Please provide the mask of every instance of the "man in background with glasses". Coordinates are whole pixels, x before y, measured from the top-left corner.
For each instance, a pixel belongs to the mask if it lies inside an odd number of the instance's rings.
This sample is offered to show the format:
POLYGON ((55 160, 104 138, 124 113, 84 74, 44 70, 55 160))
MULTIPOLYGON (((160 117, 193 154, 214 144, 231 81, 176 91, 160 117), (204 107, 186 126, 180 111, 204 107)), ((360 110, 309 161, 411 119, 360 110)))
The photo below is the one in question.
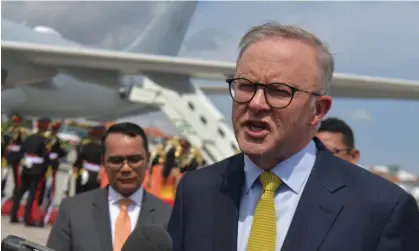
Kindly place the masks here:
POLYGON ((353 132, 349 125, 343 121, 337 118, 329 118, 321 122, 321 125, 316 135, 328 149, 330 151, 336 156, 347 161, 357 165, 360 157, 360 152, 355 146, 355 142, 353 132))
POLYGON ((170 206, 143 190, 142 184, 149 161, 149 147, 147 138, 143 129, 136 124, 128 123, 119 123, 109 127, 102 139, 102 162, 109 180, 109 186, 80 194, 73 197, 64 199, 61 203, 58 215, 55 221, 48 240, 47 245, 50 249, 71 251, 76 250, 109 250, 120 251, 128 236, 138 224, 154 224, 166 229, 171 211, 170 206))
POLYGON ((419 213, 415 199, 396 185, 335 156, 315 137, 319 124, 331 108, 332 99, 328 92, 333 79, 334 61, 332 55, 322 41, 313 34, 297 27, 271 22, 251 28, 242 38, 234 77, 227 80, 232 100, 232 124, 241 153, 204 168, 185 174, 179 183, 169 227, 174 244, 174 251, 323 251, 330 250, 351 251, 358 250, 381 251, 388 250, 419 251, 419 213))

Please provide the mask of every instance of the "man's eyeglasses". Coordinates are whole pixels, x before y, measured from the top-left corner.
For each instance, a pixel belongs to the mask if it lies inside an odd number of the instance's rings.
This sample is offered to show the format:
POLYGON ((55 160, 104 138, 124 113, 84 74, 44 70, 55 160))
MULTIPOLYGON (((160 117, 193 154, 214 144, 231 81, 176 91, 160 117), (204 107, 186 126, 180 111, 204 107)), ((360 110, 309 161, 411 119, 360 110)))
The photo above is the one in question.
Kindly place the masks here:
POLYGON ((111 156, 107 158, 107 161, 108 165, 111 169, 118 170, 123 166, 126 161, 130 167, 134 169, 137 169, 143 164, 144 160, 143 156, 139 155, 128 155, 126 156, 111 156))
POLYGON ((250 102, 253 98, 259 88, 263 89, 266 101, 271 107, 280 109, 289 106, 296 92, 301 92, 309 94, 315 96, 323 96, 324 94, 317 93, 304 90, 294 87, 284 83, 275 83, 269 84, 255 83, 247 79, 243 78, 234 78, 232 79, 227 79, 226 81, 229 85, 229 90, 230 94, 234 101, 244 104, 250 102))

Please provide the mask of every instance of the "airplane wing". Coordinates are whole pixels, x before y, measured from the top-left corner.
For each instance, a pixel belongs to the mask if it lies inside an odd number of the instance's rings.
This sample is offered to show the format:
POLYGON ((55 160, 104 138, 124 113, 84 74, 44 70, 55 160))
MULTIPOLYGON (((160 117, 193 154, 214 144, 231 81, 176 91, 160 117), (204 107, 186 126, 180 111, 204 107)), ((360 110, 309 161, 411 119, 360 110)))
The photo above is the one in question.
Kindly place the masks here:
MULTIPOLYGON (((9 57, 22 60, 33 65, 49 68, 69 70, 76 69, 83 69, 111 73, 118 72, 126 74, 169 73, 189 76, 192 78, 196 78, 216 80, 223 80, 234 75, 235 63, 183 58, 131 53, 87 48, 65 47, 7 41, 2 41, 2 57, 9 57)), ((419 100, 419 81, 412 81, 343 74, 335 73, 331 93, 334 97, 367 98, 380 98, 414 100, 419 100)), ((223 87, 215 87, 203 86, 203 90, 210 93, 227 93, 227 86, 223 87)))
POLYGON ((146 106, 144 107, 134 107, 130 110, 124 111, 125 112, 116 111, 112 113, 110 112, 105 115, 104 115, 91 116, 87 119, 99 122, 114 121, 121 118, 122 117, 143 115, 154 112, 160 111, 160 108, 156 106, 146 106))

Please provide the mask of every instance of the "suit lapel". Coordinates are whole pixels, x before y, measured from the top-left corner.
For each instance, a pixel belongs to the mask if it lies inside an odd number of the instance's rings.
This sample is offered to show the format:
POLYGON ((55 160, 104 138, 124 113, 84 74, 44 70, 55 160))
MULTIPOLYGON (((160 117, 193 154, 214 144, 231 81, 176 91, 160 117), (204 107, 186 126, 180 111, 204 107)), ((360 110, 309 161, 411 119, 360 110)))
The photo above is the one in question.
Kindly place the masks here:
POLYGON ((214 188, 211 198, 212 207, 211 208, 214 218, 208 219, 212 221, 212 234, 214 238, 213 247, 211 250, 227 251, 233 251, 237 250, 237 233, 240 202, 242 187, 244 180, 244 168, 243 155, 239 154, 232 157, 223 163, 226 166, 222 169, 225 170, 221 175, 219 183, 214 188))
POLYGON ((140 212, 136 225, 138 226, 140 225, 153 224, 155 220, 156 207, 152 197, 150 197, 148 193, 144 191, 140 212))
POLYGON ((330 154, 316 137, 315 139, 318 151, 317 152, 316 161, 297 208, 282 248, 281 251, 305 250, 307 251, 318 250, 327 234, 333 225, 343 208, 343 204, 339 199, 337 191, 344 187, 345 185, 340 173, 335 167, 337 161, 335 157, 330 154))
POLYGON ((102 251, 112 251, 113 248, 110 218, 108 199, 108 194, 107 189, 99 190, 93 201, 93 208, 92 215, 98 236, 99 240, 99 244, 102 251))

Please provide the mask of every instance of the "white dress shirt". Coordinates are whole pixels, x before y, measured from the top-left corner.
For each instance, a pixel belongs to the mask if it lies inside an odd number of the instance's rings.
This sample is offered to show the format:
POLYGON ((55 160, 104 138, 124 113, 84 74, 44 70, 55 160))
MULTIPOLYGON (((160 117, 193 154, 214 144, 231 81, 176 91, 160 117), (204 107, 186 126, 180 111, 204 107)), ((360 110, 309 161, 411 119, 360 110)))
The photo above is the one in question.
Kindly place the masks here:
MULTIPOLYGON (((115 226, 117 218, 120 212, 120 207, 119 200, 123 199, 124 197, 113 189, 110 185, 109 187, 108 200, 110 212, 110 218, 112 233, 112 242, 114 245, 115 231, 115 226)), ((130 217, 131 225, 131 233, 135 227, 140 213, 142 200, 143 196, 143 189, 142 187, 139 189, 129 197, 133 202, 128 208, 128 213, 130 217)))
MULTIPOLYGON (((276 228, 276 251, 280 251, 284 241, 299 201, 304 188, 315 162, 317 149, 314 142, 312 140, 305 148, 288 159, 275 166, 271 171, 277 175, 281 179, 283 183, 275 194, 276 228)), ((239 214, 237 248, 238 251, 246 251, 255 209, 263 191, 258 177, 264 171, 258 167, 245 155, 244 158, 245 184, 242 195, 239 214)))

